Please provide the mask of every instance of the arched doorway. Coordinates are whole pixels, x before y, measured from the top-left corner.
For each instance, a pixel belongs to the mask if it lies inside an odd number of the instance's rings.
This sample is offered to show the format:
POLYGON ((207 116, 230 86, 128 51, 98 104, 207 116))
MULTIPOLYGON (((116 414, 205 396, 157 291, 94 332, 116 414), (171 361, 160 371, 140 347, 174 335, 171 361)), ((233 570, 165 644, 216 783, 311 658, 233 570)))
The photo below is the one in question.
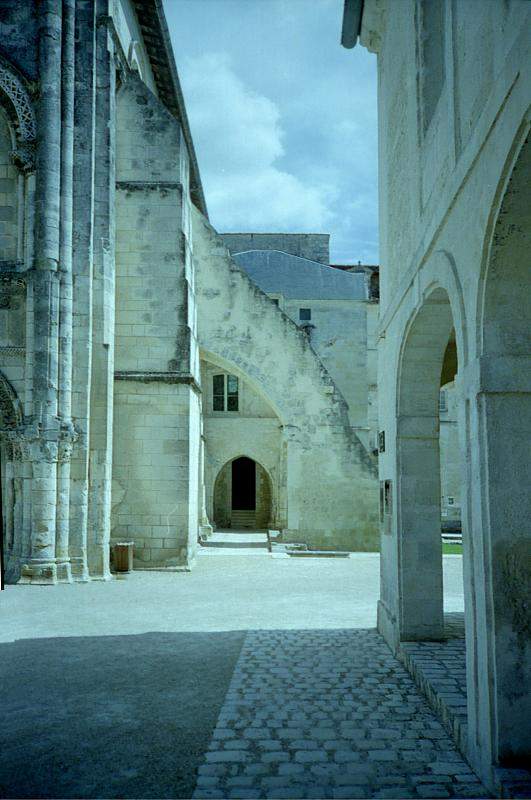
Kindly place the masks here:
POLYGON ((272 515, 272 495, 271 482, 267 471, 256 461, 246 456, 240 456, 226 463, 217 476, 214 487, 214 520, 217 527, 222 528, 230 528, 263 529, 269 526, 272 515))
POLYGON ((448 295, 444 289, 438 288, 431 292, 410 324, 402 350, 399 369, 397 400, 397 495, 399 590, 399 639, 404 640, 441 640, 444 635, 443 567, 441 527, 440 396, 441 386, 454 379, 457 368, 457 353, 452 312, 448 295))
POLYGON ((0 371, 0 501, 2 549, 2 583, 16 583, 19 577, 20 559, 26 546, 22 539, 23 535, 21 513, 23 483, 21 469, 21 463, 17 457, 16 446, 9 437, 10 432, 22 424, 23 417, 19 400, 13 388, 5 376, 0 371))

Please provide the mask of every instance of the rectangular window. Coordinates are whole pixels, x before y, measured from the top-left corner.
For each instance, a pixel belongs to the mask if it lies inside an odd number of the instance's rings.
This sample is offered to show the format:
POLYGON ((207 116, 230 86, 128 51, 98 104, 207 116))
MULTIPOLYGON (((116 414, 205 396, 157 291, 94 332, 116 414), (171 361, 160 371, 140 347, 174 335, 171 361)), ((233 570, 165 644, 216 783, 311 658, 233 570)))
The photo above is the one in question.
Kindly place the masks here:
POLYGON ((299 317, 300 321, 310 321, 311 319, 311 309, 307 308, 300 308, 299 311, 299 317))
POLYGON ((225 375, 213 375, 213 411, 225 411, 225 375))
POLYGON ((227 375, 227 411, 238 411, 238 377, 231 375, 227 375))
POLYGON ((239 401, 239 390, 238 377, 231 375, 219 374, 213 376, 213 411, 238 411, 239 401))
POLYGON ((447 412, 448 408, 447 403, 447 398, 446 391, 442 390, 441 389, 439 396, 439 412, 447 412))

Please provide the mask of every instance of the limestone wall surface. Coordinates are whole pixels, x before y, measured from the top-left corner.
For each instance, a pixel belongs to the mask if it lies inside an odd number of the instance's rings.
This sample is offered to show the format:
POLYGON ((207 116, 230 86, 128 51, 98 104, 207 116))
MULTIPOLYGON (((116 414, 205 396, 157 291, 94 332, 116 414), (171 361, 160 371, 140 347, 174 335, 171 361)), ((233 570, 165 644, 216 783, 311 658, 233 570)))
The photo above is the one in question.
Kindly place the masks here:
POLYGON ((531 100, 530 6, 527 2, 484 3, 478 15, 476 3, 382 2, 368 0, 361 40, 378 53, 380 186, 381 300, 379 335, 379 426, 385 433, 385 451, 379 458, 380 479, 389 489, 381 541, 382 594, 379 609, 379 628, 395 646, 401 638, 436 638, 442 634, 443 612, 440 541, 439 441, 444 442, 438 404, 441 369, 448 340, 455 335, 458 362, 456 380, 464 557, 468 698, 468 757, 489 787, 495 787, 495 766, 510 758, 512 765, 529 758, 529 737, 524 734, 526 707, 514 686, 531 680, 528 669, 531 640, 510 610, 522 602, 522 588, 531 579, 518 554, 530 548, 529 498, 520 488, 529 481, 529 459, 522 454, 522 431, 530 428, 529 353, 529 266, 528 253, 530 152, 528 142, 531 100), (511 431, 509 419, 519 419, 511 431))
POLYGON ((115 403, 115 426, 112 539, 134 539, 137 565, 188 566, 193 562, 198 532, 200 418, 199 392, 199 365, 195 332, 196 318, 188 185, 188 161, 180 124, 134 74, 118 94, 117 171, 115 403))
POLYGON ((346 404, 309 342, 307 337, 234 263, 223 240, 200 214, 193 209, 193 232, 199 318, 198 333, 200 346, 205 354, 228 371, 245 378, 269 403, 281 422, 283 445, 286 449, 287 520, 286 537, 293 541, 303 539, 314 545, 365 550, 375 549, 377 533, 377 492, 374 464, 359 439, 350 429, 346 404))

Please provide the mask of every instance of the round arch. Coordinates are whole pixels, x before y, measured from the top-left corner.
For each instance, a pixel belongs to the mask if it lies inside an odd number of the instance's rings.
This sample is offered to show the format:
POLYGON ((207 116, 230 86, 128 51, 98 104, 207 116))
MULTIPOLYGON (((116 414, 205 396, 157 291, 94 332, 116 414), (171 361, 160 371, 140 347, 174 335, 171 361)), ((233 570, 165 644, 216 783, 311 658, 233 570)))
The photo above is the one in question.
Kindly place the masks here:
POLYGON ((33 171, 35 167, 35 152, 37 125, 35 112, 29 91, 25 80, 20 74, 7 60, 0 56, 0 104, 4 109, 14 130, 15 146, 12 156, 15 163, 22 171, 33 171))
POLYGON ((483 677, 477 711, 477 728, 482 731, 494 763, 527 764, 531 755, 526 727, 531 711, 531 701, 523 699, 521 687, 531 682, 531 637, 527 613, 531 580, 531 512, 529 442, 531 435, 531 273, 529 266, 531 207, 529 201, 529 177, 531 170, 530 124, 527 118, 519 128, 509 150, 496 192, 484 241, 482 266, 477 301, 478 322, 476 336, 479 354, 478 377, 471 403, 476 444, 473 451, 474 467, 481 480, 474 501, 474 533, 483 545, 477 556, 479 568, 485 577, 480 597, 482 625, 486 635, 478 640, 478 659, 483 677))
POLYGON ((218 471, 213 482, 213 499, 214 521, 218 527, 233 527, 236 522, 244 519, 254 528, 268 528, 274 515, 274 483, 269 472, 258 460, 247 453, 241 453, 229 458, 218 471))
MULTIPOLYGON (((400 639, 442 639, 444 629, 442 563, 439 430, 439 394, 448 345, 455 327, 449 292, 440 285, 432 284, 427 287, 421 302, 410 318, 401 344, 398 365, 396 400, 397 404, 397 517, 399 581, 399 617, 400 639)), ((463 351, 463 342, 456 331, 458 358, 463 351)))

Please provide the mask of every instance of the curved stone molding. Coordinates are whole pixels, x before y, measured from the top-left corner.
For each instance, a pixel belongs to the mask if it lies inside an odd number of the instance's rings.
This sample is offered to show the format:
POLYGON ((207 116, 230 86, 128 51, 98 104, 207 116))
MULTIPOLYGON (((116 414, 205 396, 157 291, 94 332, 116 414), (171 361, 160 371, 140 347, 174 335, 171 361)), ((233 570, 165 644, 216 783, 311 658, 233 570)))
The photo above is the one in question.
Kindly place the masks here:
POLYGON ((5 60, 0 58, 0 90, 8 100, 12 111, 11 115, 16 127, 16 147, 12 154, 15 164, 24 172, 33 170, 35 166, 35 142, 37 129, 35 112, 28 92, 22 80, 11 66, 5 60))
POLYGON ((5 376, 0 372, 0 417, 3 429, 15 429, 23 423, 23 415, 19 400, 15 391, 5 376))

